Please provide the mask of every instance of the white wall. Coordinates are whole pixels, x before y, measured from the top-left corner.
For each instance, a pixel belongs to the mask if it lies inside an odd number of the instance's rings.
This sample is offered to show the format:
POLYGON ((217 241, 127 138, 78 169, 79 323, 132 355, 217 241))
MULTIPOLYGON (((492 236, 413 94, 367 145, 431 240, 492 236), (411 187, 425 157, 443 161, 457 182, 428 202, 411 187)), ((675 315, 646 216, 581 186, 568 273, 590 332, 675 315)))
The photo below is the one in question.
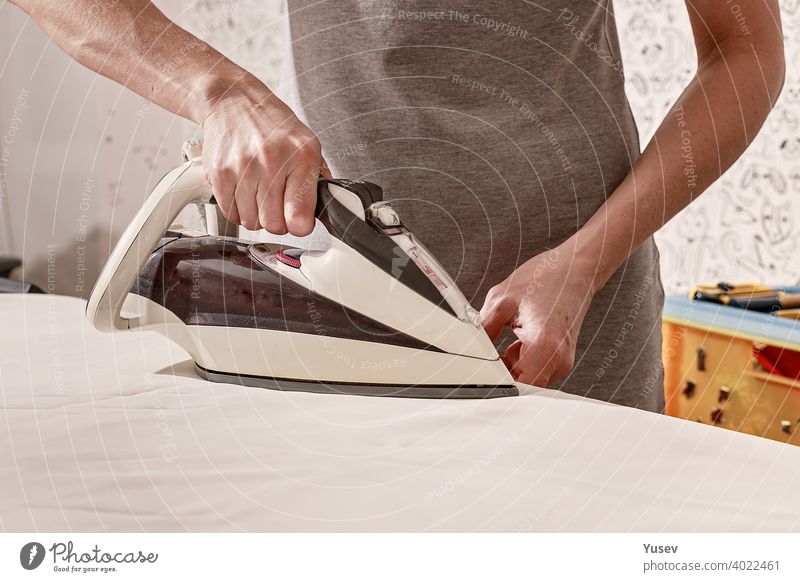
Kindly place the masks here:
MULTIPOLYGON (((0 253, 24 256, 28 278, 55 291, 85 296, 110 247, 156 180, 179 160, 179 142, 196 129, 70 61, 14 6, 0 2, 0 141, 12 134, 11 144, 0 144, 0 253), (48 281, 48 259, 56 270, 48 281), (82 266, 88 269, 81 285, 82 266)), ((781 99, 766 128, 741 161, 700 200, 665 227, 657 238, 662 250, 664 283, 669 292, 684 291, 691 282, 722 279, 798 283, 800 206, 796 201, 800 188, 800 0, 782 1, 789 76, 781 99)), ((615 0, 631 101, 644 144, 671 102, 692 73, 695 59, 683 0, 615 0)), ((269 83, 277 82, 285 42, 282 0, 161 0, 158 5, 181 23, 269 83)), ((736 2, 720 1, 720 9, 732 9, 736 2)))
POLYGON ((0 5, 0 145, 2 186, 0 253, 23 257, 26 278, 51 291, 86 296, 106 256, 111 240, 115 240, 145 196, 149 187, 178 160, 180 143, 185 127, 172 115, 149 105, 145 100, 78 65, 62 53, 22 11, 4 1, 0 5))

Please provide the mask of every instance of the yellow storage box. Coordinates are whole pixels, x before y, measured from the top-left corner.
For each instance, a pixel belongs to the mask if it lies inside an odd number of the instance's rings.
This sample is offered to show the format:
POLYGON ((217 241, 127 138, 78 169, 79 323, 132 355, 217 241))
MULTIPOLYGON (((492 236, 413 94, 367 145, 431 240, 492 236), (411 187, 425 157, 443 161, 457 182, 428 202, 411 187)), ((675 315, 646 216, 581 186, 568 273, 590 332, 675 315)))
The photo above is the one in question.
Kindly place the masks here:
POLYGON ((776 373, 765 359, 765 353, 774 358, 776 354, 784 361, 800 361, 800 320, 793 319, 680 297, 669 297, 665 304, 663 320, 663 358, 665 370, 666 414, 793 444, 800 445, 800 382, 791 376, 776 373))

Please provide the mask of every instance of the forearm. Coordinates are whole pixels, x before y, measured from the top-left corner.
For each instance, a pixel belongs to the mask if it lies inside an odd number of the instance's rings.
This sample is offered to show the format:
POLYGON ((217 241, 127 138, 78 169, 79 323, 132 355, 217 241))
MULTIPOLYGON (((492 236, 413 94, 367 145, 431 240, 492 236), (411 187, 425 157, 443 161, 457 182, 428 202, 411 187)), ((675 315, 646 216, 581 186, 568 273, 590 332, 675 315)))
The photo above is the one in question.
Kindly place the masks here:
POLYGON ((593 286, 598 290, 633 252, 649 237, 713 183, 741 154, 755 137, 778 96, 783 83, 783 60, 780 56, 758 54, 751 45, 722 46, 700 65, 695 77, 666 116, 653 138, 628 175, 608 200, 570 241, 578 258, 595 267, 593 286))
POLYGON ((215 101, 233 87, 243 92, 258 91, 262 100, 266 91, 260 82, 207 44, 172 22, 148 0, 120 0, 116 2, 98 3, 94 0, 15 0, 16 4, 26 11, 65 52, 87 67, 118 82, 158 105, 201 125, 215 101))

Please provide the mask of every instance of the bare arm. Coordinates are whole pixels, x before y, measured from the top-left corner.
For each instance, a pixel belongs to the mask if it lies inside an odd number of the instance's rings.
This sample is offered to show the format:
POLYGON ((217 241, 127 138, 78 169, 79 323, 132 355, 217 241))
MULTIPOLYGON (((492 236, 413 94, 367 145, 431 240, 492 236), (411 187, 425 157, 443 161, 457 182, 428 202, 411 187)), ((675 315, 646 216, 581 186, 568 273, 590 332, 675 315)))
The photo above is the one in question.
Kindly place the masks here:
POLYGON ((204 131, 204 166, 216 197, 228 219, 254 230, 260 226, 279 233, 287 229, 298 235, 307 234, 313 227, 313 210, 316 199, 316 178, 323 164, 320 145, 316 138, 264 84, 211 47, 171 21, 148 0, 120 0, 105 2, 93 0, 11 0, 30 15, 61 48, 83 65, 118 82, 153 102, 202 126, 204 131))
POLYGON ((741 12, 739 16, 718 0, 686 0, 698 55, 697 73, 667 115, 631 172, 605 204, 575 236, 576 254, 597 266, 594 286, 598 290, 637 247, 713 183, 736 161, 755 137, 775 103, 783 86, 785 67, 778 0, 757 0, 740 4, 741 12))
POLYGON ((544 386, 566 375, 573 366, 579 331, 594 294, 644 241, 714 182, 738 158, 755 137, 781 91, 784 78, 783 41, 777 0, 753 0, 742 4, 739 16, 718 0, 686 0, 698 54, 698 71, 677 101, 630 172, 608 200, 576 234, 553 251, 531 259, 490 292, 480 314, 489 335, 495 338, 505 325, 512 325, 518 339, 503 356, 518 381, 544 386))

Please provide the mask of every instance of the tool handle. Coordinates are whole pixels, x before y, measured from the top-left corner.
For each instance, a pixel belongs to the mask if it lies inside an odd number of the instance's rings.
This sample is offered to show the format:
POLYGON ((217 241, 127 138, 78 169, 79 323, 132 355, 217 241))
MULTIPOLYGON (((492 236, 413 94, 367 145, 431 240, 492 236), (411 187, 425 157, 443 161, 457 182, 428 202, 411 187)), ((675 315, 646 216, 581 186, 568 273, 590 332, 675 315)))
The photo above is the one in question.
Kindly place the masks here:
POLYGON ((719 294, 711 293, 705 291, 699 290, 694 290, 692 294, 691 299, 697 301, 703 301, 718 304, 725 304, 725 299, 727 299, 727 296, 719 294))
POLYGON ((778 294, 771 294, 773 295, 759 296, 731 297, 729 303, 731 306, 758 312, 764 312, 768 313, 781 308, 781 296, 778 294))
POLYGON ((383 201, 383 191, 378 185, 358 180, 333 179, 331 180, 319 180, 317 184, 317 199, 315 211, 315 217, 333 237, 346 241, 348 245, 355 248, 362 254, 366 253, 371 256, 376 246, 380 247, 381 240, 376 240, 377 231, 368 225, 368 215, 373 204, 383 201))
POLYGON ((383 193, 381 187, 375 184, 358 180, 332 179, 330 180, 319 180, 317 186, 317 202, 315 210, 315 215, 318 219, 322 218, 334 200, 351 214, 362 220, 366 220, 366 209, 375 203, 383 201, 383 193))
POLYGON ((130 320, 121 316, 122 306, 139 273, 165 232, 183 208, 193 202, 210 202, 212 194, 205 182, 199 157, 194 157, 162 178, 126 230, 117 244, 103 269, 93 289, 87 305, 86 313, 89 320, 99 330, 105 332, 129 329, 136 326, 135 320, 130 320))
POLYGON ((796 294, 782 294, 780 302, 780 309, 792 309, 800 307, 800 294, 796 294))

